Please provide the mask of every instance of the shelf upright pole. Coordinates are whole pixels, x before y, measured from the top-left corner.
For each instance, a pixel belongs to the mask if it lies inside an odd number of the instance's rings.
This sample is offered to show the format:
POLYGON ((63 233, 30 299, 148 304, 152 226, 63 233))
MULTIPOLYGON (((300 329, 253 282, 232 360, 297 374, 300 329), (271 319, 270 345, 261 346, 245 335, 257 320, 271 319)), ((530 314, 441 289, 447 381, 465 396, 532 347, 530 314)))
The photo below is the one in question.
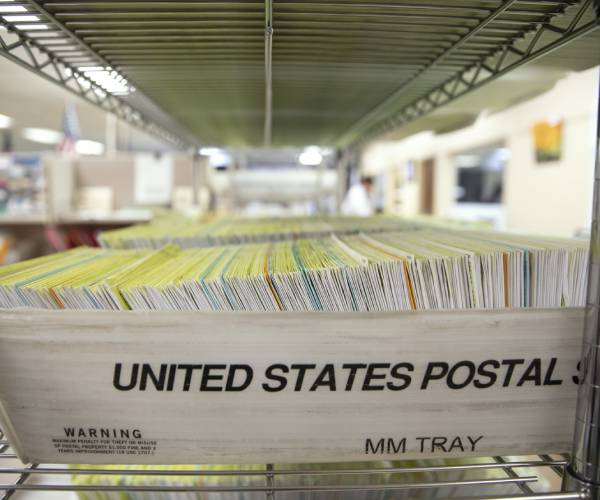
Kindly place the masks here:
POLYGON ((348 157, 347 150, 337 151, 336 166, 336 214, 341 215, 341 208, 347 189, 346 185, 347 173, 348 157))
POLYGON ((272 85, 273 87, 272 66, 273 34, 273 0, 264 0, 265 16, 264 38, 265 40, 264 49, 265 83, 264 142, 264 147, 270 147, 272 139, 272 85))
POLYGON ((600 500, 600 84, 598 90, 598 118, 596 128, 596 162, 593 195, 593 203, 586 311, 581 363, 579 377, 579 386, 572 456, 565 478, 564 489, 568 491, 577 491, 590 500, 600 500))

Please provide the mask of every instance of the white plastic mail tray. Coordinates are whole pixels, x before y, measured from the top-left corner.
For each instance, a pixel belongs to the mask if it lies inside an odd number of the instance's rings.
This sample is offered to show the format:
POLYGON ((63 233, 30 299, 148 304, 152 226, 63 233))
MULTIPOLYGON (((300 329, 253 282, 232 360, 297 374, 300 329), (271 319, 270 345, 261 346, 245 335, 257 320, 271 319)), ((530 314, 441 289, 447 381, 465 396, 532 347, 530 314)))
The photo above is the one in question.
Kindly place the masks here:
POLYGON ((73 463, 268 463, 390 459, 563 452, 568 451, 572 437, 583 318, 583 309, 373 313, 209 313, 40 311, 36 310, 0 311, 0 422, 20 458, 26 462, 73 463))

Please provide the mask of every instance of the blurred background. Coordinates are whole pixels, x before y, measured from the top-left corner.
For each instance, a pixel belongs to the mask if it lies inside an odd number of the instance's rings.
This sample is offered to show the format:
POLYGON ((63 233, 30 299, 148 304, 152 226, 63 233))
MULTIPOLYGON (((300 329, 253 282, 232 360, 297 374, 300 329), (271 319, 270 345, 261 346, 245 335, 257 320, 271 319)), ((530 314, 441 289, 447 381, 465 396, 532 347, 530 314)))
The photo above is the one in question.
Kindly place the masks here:
MULTIPOLYGON (((357 151, 347 153, 326 145, 284 146, 265 148, 205 146, 185 149, 176 148, 5 59, 0 58, 0 262, 11 262, 82 244, 94 245, 98 230, 149 221, 157 212, 173 210, 192 217, 231 215, 252 217, 360 213, 360 208, 347 207, 351 189, 366 180, 369 213, 459 221, 502 230, 561 236, 586 236, 590 223, 599 67, 574 72, 543 66, 523 68, 457 100, 395 132, 384 134, 357 151)), ((124 87, 126 92, 135 93, 135 88, 124 87)))

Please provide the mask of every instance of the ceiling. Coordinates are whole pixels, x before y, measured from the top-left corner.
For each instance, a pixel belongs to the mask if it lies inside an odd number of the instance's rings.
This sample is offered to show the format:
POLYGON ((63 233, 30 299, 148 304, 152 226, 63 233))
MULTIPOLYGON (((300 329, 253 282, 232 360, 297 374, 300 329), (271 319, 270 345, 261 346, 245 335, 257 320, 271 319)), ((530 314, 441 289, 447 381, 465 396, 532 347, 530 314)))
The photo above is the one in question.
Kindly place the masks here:
MULTIPOLYGON (((272 146, 299 146, 309 144, 348 146, 365 134, 379 132, 379 126, 450 78, 507 46, 535 36, 538 27, 557 20, 565 30, 586 0, 463 0, 450 2, 439 0, 275 0, 269 13, 270 0, 199 0, 177 1, 151 0, 25 0, 21 3, 52 26, 52 30, 67 41, 59 57, 77 64, 106 64, 122 73, 138 90, 126 99, 156 117, 163 111, 202 144, 244 147, 264 145, 265 118, 269 114, 268 89, 272 90, 272 146), (272 50, 265 50, 265 25, 273 23, 272 50), (67 52, 83 48, 83 56, 67 52)), ((487 86, 401 128, 398 136, 420 128, 447 130, 468 122, 484 107, 497 110, 547 89, 568 71, 587 68, 600 63, 598 30, 574 41, 572 46, 550 53, 510 77, 510 73, 487 86)), ((581 17, 581 23, 595 21, 591 4, 581 17)))

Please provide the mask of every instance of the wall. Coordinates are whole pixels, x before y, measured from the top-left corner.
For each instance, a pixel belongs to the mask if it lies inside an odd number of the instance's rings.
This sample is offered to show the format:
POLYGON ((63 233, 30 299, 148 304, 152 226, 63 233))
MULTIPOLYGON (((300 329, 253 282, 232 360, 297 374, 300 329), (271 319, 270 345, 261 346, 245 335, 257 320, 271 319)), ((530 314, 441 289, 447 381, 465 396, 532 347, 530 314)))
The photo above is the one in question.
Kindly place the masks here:
POLYGON ((419 185, 420 175, 420 164, 430 153, 435 137, 431 132, 422 132, 402 141, 383 143, 375 143, 368 149, 361 159, 361 169, 365 174, 374 176, 385 175, 386 179, 384 207, 387 212, 406 217, 410 217, 418 214, 421 206, 421 190, 419 185), (417 160, 415 166, 415 175, 413 180, 407 180, 405 166, 408 160, 417 160))
POLYGON ((506 173, 506 216, 508 225, 528 230, 551 234, 571 235, 578 230, 588 228, 591 222, 597 100, 598 96, 598 73, 594 71, 581 75, 576 75, 559 83, 556 88, 541 97, 521 106, 511 118, 518 125, 508 137, 507 145, 513 154, 506 173), (527 116, 543 119, 548 109, 563 119, 563 139, 562 158, 557 162, 538 164, 533 155, 533 140, 527 116))
MULTIPOLYGON (((108 186, 112 188, 114 195, 114 208, 117 209, 130 207, 135 205, 134 192, 134 154, 119 154, 112 158, 98 157, 80 157, 75 162, 75 189, 81 187, 108 186)), ((186 154, 178 154, 174 157, 173 180, 173 187, 184 186, 192 186, 193 180, 192 157, 186 154)))
MULTIPOLYGON (((434 211, 437 216, 448 216, 453 207, 456 176, 453 157, 462 151, 493 143, 501 142, 511 150, 511 156, 504 174, 504 200, 506 227, 511 230, 535 233, 571 236, 577 231, 590 226, 598 91, 598 68, 583 72, 573 74, 562 80, 550 91, 530 100, 490 116, 482 115, 473 126, 448 134, 434 136, 421 134, 416 147, 414 137, 397 143, 378 144, 366 152, 362 163, 364 170, 370 173, 380 173, 396 167, 409 158, 420 160, 430 157, 436 158, 434 211), (563 121, 563 144, 561 161, 538 164, 535 159, 531 128, 534 122, 548 118, 559 119, 563 121)), ((405 211, 409 212, 416 207, 407 207, 405 211)))
MULTIPOLYGON (((134 154, 121 153, 111 157, 80 157, 68 159, 55 154, 48 154, 44 156, 44 161, 47 175, 49 191, 48 203, 53 214, 63 216, 68 215, 74 211, 76 203, 78 190, 82 188, 101 187, 109 187, 112 192, 112 210, 126 209, 136 206, 135 190, 134 154)), ((173 195, 178 187, 192 187, 194 183, 193 164, 191 155, 181 153, 174 154, 173 181, 173 195)))

